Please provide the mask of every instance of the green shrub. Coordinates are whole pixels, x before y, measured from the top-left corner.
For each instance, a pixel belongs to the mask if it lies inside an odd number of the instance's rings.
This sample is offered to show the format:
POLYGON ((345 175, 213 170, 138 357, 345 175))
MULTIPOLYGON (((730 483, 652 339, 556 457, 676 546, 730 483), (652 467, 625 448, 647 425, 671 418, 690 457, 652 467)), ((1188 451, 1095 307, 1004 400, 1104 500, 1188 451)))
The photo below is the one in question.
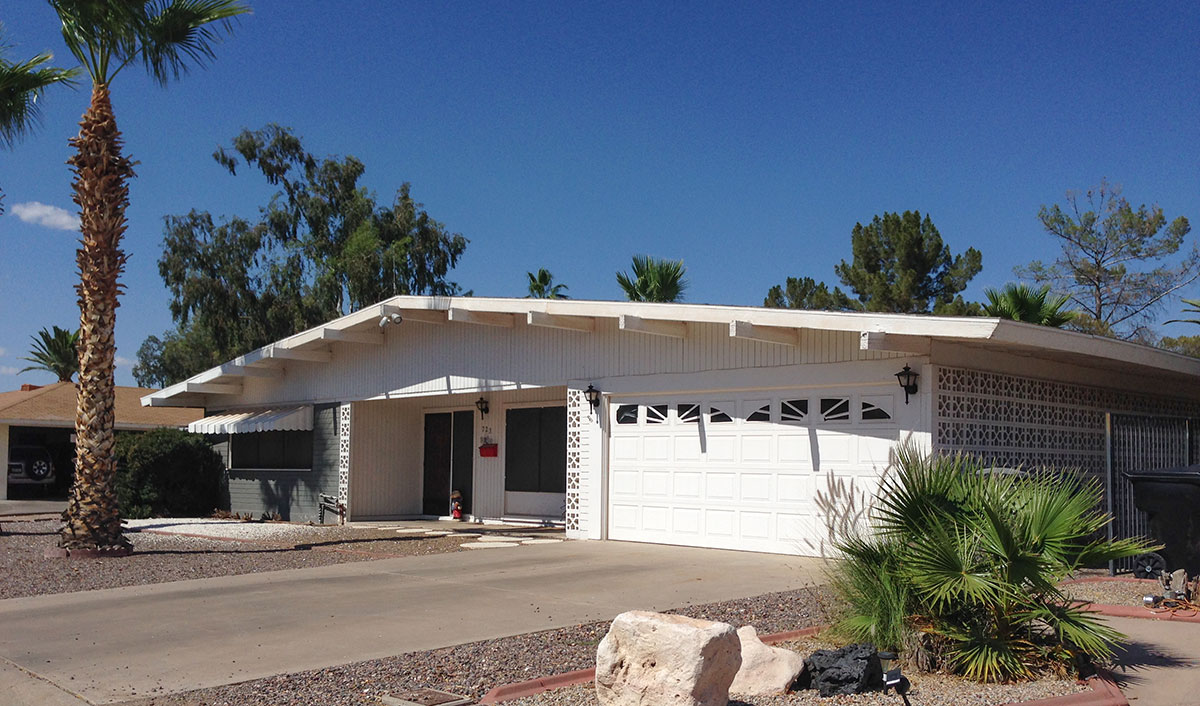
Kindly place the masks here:
POLYGON ((127 518, 205 516, 224 505, 224 465, 221 458, 210 446, 203 436, 176 429, 159 429, 143 433, 119 434, 116 445, 117 470, 116 487, 122 516, 127 518))
POLYGON ((989 473, 985 464, 969 456, 924 455, 906 445, 897 450, 894 468, 885 476, 874 499, 868 530, 836 538, 835 545, 844 560, 836 565, 832 583, 850 608, 835 627, 846 638, 904 652, 924 667, 939 666, 980 681, 1001 681, 1031 677, 1041 671, 1072 672, 1095 659, 1107 658, 1122 635, 1102 623, 1098 617, 1066 599, 1056 585, 1076 570, 1152 549, 1141 540, 1107 541, 1102 533, 1111 518, 1100 510, 1101 487, 1074 474, 1053 472, 989 473))

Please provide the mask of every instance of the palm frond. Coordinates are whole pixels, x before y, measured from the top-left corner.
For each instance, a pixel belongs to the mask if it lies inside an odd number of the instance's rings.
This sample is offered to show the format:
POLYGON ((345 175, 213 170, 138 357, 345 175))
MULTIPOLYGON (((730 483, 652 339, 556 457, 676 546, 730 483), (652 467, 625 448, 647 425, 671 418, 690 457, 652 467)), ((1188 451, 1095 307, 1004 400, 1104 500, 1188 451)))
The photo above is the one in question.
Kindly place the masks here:
MULTIPOLYGON (((50 53, 41 53, 25 61, 9 62, 2 55, 4 47, 0 45, 0 147, 11 148, 17 140, 40 122, 40 108, 39 101, 46 89, 55 84, 73 85, 77 70, 46 66, 53 58, 50 53)), ((0 43, 3 39, 2 25, 0 25, 0 43)))
POLYGON ((78 347, 80 333, 78 329, 73 331, 52 326, 52 332, 42 328, 32 339, 33 343, 29 356, 19 358, 35 364, 24 368, 19 373, 30 371, 43 371, 55 374, 59 382, 70 382, 79 370, 78 347))

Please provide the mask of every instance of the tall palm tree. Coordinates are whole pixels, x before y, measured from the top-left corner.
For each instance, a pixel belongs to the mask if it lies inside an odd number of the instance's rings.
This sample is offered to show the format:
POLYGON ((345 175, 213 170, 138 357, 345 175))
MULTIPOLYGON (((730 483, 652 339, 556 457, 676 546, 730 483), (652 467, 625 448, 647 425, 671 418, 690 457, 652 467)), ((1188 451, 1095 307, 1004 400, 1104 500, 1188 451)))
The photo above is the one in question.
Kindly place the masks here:
POLYGON ((546 268, 540 268, 537 273, 526 272, 529 280, 528 289, 529 293, 527 298, 564 299, 569 298, 564 292, 568 289, 567 285, 554 283, 552 274, 546 268))
POLYGON ((681 300, 688 284, 684 277, 686 269, 682 260, 657 259, 646 255, 634 255, 632 261, 632 276, 624 272, 617 272, 617 281, 630 301, 645 302, 675 302, 681 300))
POLYGON ((51 332, 44 328, 32 337, 33 345, 29 356, 21 359, 35 364, 22 369, 20 373, 37 370, 49 372, 57 376, 59 382, 72 382, 73 376, 79 372, 79 361, 78 350, 79 330, 72 331, 53 326, 51 332))
POLYGON ((63 40, 92 80, 91 102, 80 123, 80 133, 69 142, 77 151, 68 161, 75 174, 73 187, 81 218, 81 246, 76 255, 81 278, 77 289, 81 311, 80 368, 76 425, 76 470, 58 546, 68 550, 97 550, 103 553, 124 553, 131 547, 123 535, 114 485, 114 331, 120 273, 126 260, 119 243, 127 226, 128 180, 134 176, 131 160, 122 154, 122 142, 110 99, 110 83, 125 68, 136 61, 161 85, 212 58, 219 29, 228 29, 228 20, 249 10, 238 0, 49 0, 61 21, 63 40))
MULTIPOLYGON (((3 57, 4 46, 3 24, 0 24, 0 147, 9 149, 36 125, 40 117, 38 101, 48 87, 59 83, 70 84, 76 71, 45 66, 53 57, 48 53, 39 54, 26 61, 10 62, 3 57)), ((0 216, 4 213, 2 192, 0 192, 0 216)))
POLYGON ((989 288, 984 291, 988 301, 984 306, 985 315, 1053 327, 1062 327, 1076 318, 1076 312, 1064 309, 1070 299, 1065 296, 1051 296, 1048 284, 1036 290, 1023 283, 1009 283, 999 290, 989 288))

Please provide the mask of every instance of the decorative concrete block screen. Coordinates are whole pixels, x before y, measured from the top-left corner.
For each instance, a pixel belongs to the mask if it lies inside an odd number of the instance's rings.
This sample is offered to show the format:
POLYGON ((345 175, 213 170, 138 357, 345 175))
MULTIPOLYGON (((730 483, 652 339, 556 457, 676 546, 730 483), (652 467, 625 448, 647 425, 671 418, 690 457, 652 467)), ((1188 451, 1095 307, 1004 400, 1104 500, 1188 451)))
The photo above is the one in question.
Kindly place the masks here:
POLYGON ((1089 386, 959 368, 938 367, 934 443, 938 450, 970 452, 1003 467, 1051 467, 1079 469, 1101 480, 1105 480, 1106 462, 1105 412, 1127 412, 1168 416, 1195 416, 1200 413, 1200 405, 1179 399, 1130 393, 1089 386))
POLYGON ((584 462, 586 435, 584 431, 591 410, 583 391, 569 388, 567 395, 567 449, 565 527, 568 533, 579 534, 582 528, 581 515, 582 470, 584 462))

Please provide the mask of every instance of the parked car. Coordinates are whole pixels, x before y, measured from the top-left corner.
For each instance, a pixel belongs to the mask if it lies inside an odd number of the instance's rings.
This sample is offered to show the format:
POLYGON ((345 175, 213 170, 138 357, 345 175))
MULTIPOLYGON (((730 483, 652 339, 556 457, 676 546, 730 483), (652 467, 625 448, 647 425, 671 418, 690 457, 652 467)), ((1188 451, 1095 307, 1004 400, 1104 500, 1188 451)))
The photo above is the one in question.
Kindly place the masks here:
POLYGON ((55 480, 55 470, 50 453, 46 448, 40 446, 22 445, 10 446, 7 478, 9 484, 51 485, 55 480))

